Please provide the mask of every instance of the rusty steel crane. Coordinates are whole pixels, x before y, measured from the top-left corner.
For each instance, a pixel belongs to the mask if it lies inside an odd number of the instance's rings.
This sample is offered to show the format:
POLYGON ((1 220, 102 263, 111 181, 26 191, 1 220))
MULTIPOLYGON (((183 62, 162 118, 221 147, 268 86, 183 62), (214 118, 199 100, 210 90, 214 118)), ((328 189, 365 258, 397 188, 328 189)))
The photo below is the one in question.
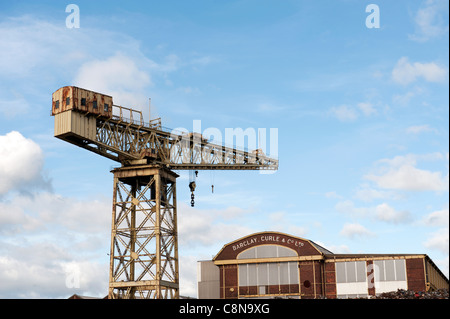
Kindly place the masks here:
POLYGON ((251 152, 207 142, 200 134, 176 132, 162 127, 160 118, 144 122, 141 111, 115 105, 111 96, 72 86, 64 86, 52 94, 52 114, 55 120, 55 137, 91 151, 120 163, 121 166, 111 171, 114 175, 109 286, 108 298, 179 298, 179 281, 176 182, 177 174, 172 170, 277 170, 278 160, 266 156, 259 150, 251 152))

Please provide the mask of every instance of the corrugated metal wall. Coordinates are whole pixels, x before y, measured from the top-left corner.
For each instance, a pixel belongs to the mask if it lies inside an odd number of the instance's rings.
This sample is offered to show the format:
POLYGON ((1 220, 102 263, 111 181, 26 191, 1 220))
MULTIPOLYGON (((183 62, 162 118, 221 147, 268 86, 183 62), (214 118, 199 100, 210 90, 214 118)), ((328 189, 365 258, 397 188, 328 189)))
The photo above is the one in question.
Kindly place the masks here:
POLYGON ((87 139, 95 142, 96 136, 96 121, 95 117, 91 116, 89 117, 79 113, 69 110, 55 115, 55 136, 66 135, 70 134, 79 136, 87 139))
POLYGON ((202 261, 198 263, 198 299, 220 299, 220 274, 219 267, 215 265, 212 261, 202 261))
POLYGON ((112 117, 113 100, 111 96, 72 86, 65 86, 54 92, 52 96, 52 115, 59 114, 71 110, 76 110, 84 113, 88 113, 110 118, 112 117))

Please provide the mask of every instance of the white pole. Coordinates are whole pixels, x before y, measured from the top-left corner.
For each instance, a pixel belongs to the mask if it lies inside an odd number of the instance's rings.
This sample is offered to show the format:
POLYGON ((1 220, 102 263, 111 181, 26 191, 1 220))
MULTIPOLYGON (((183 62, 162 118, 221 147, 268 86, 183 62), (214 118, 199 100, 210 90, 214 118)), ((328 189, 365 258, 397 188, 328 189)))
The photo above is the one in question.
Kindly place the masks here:
POLYGON ((151 121, 151 98, 149 98, 149 124, 151 121))

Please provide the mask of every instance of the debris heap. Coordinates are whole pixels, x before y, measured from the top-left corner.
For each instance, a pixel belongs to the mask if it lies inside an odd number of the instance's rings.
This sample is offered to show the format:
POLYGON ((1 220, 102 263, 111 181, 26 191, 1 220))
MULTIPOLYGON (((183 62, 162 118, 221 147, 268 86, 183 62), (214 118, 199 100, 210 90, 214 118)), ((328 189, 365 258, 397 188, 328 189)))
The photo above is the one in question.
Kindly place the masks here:
POLYGON ((410 290, 398 289, 397 291, 387 292, 382 293, 376 296, 371 297, 371 299, 449 299, 449 289, 440 289, 433 291, 421 292, 417 292, 410 290))

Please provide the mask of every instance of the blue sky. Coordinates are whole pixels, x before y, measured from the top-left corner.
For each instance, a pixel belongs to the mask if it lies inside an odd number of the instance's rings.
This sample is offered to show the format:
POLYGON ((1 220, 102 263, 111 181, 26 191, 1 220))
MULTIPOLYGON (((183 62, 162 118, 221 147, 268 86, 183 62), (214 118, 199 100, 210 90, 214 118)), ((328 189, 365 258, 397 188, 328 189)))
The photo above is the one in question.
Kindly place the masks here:
POLYGON ((241 1, 130 1, 76 1, 80 11, 80 28, 66 28, 66 3, 53 1, 26 1, 2 2, 0 8, 0 298, 66 298, 74 293, 101 296, 107 294, 112 192, 112 175, 110 171, 117 163, 53 138, 53 119, 50 115, 52 93, 62 86, 74 85, 112 95, 116 104, 140 109, 148 119, 148 98, 152 99, 152 118, 158 116, 165 127, 193 129, 193 120, 201 120, 202 130, 211 127, 224 132, 228 128, 277 128, 279 169, 275 174, 265 175, 249 171, 201 171, 197 180, 196 207, 190 208, 189 172, 181 172, 178 181, 179 240, 181 294, 196 296, 196 261, 213 257, 227 242, 254 232, 272 230, 310 239, 337 253, 427 253, 448 277, 449 171, 448 2, 444 0, 399 1, 241 1), (380 28, 368 28, 366 6, 372 3, 379 6, 380 28), (70 280, 76 275, 79 282, 75 285, 70 280))

